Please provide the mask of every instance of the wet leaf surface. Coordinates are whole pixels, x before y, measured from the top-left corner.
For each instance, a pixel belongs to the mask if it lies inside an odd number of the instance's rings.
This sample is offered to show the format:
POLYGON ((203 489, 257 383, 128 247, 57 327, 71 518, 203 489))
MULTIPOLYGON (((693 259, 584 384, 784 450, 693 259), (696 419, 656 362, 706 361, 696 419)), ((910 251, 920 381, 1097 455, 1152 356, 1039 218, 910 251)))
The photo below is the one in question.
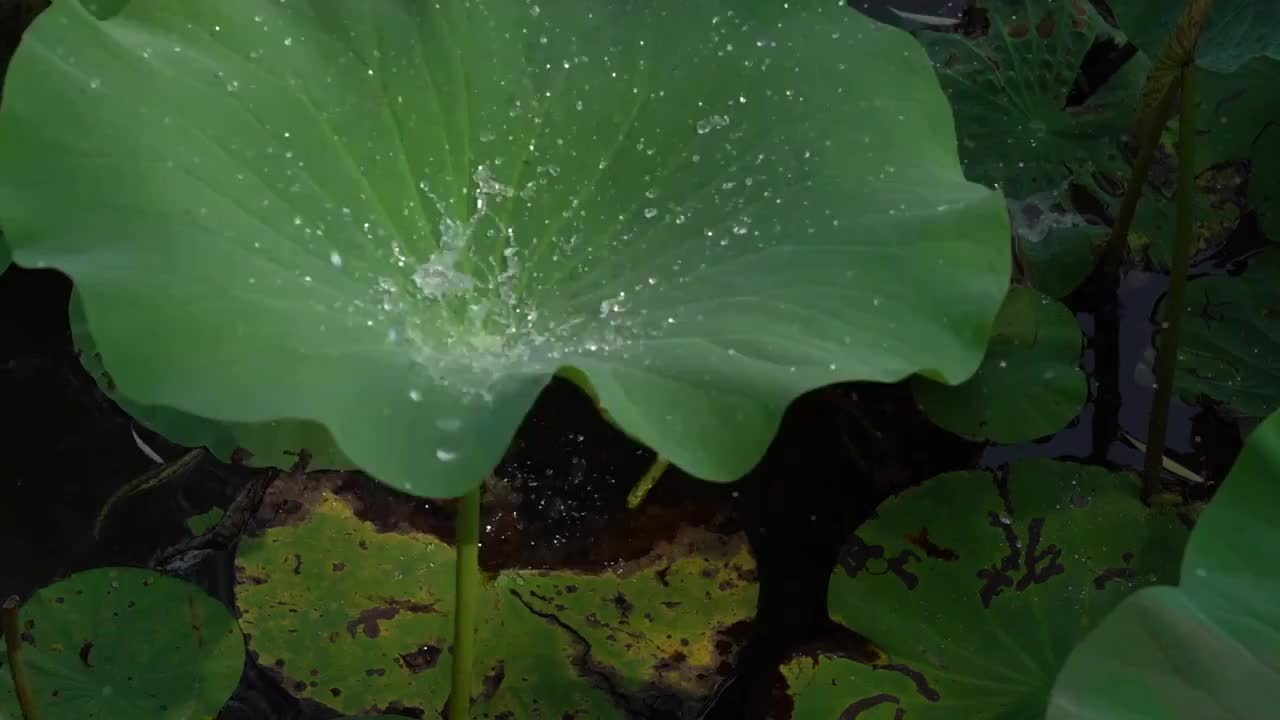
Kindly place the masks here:
MULTIPOLYGON (((627 717, 646 708, 680 714, 692 713, 731 667, 756 604, 755 567, 743 533, 725 534, 687 526, 643 556, 595 570, 502 570, 486 585, 480 622, 476 717, 491 718, 627 717)), ((244 540, 238 550, 236 600, 252 652, 291 692, 349 713, 400 708, 439 710, 448 696, 453 603, 453 548, 410 522, 374 523, 362 518, 372 507, 344 491, 340 476, 311 476, 302 486, 274 487, 267 504, 284 510, 260 536, 244 540)), ((405 507, 422 502, 398 495, 405 507)))
POLYGON ((692 476, 735 481, 759 461, 791 399, 837 380, 898 380, 917 371, 951 382, 971 375, 1008 279, 1007 226, 999 195, 962 177, 946 103, 923 53, 908 35, 829 3, 602 6, 589 13, 558 4, 391 0, 379 3, 133 0, 109 20, 98 20, 76 2, 59 2, 35 21, 12 64, 0 113, 0 164, 6 168, 0 215, 16 257, 26 265, 55 267, 74 278, 102 362, 126 399, 160 414, 152 423, 188 443, 237 441, 272 464, 297 419, 328 432, 353 464, 395 487, 425 496, 457 496, 486 478, 541 390, 563 366, 578 369, 618 426, 692 476), (250 438, 225 426, 232 421, 274 433, 250 438))
POLYGON ((1200 515, 1182 560, 1180 585, 1145 588, 1122 602, 1072 653, 1055 686, 1048 720, 1080 720, 1103 717, 1158 717, 1173 720, 1208 720, 1265 717, 1273 713, 1280 696, 1280 606, 1275 601, 1280 588, 1280 566, 1274 561, 1280 551, 1280 521, 1275 512, 1280 495, 1280 415, 1273 415, 1249 436, 1240 457, 1209 506, 1200 515))
POLYGON ((993 328, 992 338, 980 370, 967 382, 951 387, 916 377, 911 384, 915 399, 931 420, 943 427, 969 439, 1013 443, 1035 439, 1058 431, 1079 413, 1086 400, 1087 382, 1079 366, 1082 339, 1076 319, 1066 307, 1033 289, 1012 287, 993 328))
MULTIPOLYGON (((213 719, 238 684, 244 663, 243 638, 235 620, 220 603, 195 585, 144 569, 110 567, 84 571, 39 590, 21 609, 22 653, 43 717, 49 720, 115 720, 126 718, 157 720, 213 719)), ((0 718, 15 720, 22 718, 13 687, 5 649, 0 648, 0 718)))
POLYGON ((1075 642, 1132 590, 1173 577, 1186 531, 1179 518, 1143 506, 1134 476, 1087 466, 1043 460, 1023 460, 997 476, 982 471, 943 474, 880 505, 878 516, 862 526, 845 547, 831 582, 829 601, 832 618, 868 636, 884 653, 876 662, 864 663, 830 655, 794 658, 783 670, 794 701, 793 718, 957 718, 1017 720, 1042 716, 1052 682, 1075 642))

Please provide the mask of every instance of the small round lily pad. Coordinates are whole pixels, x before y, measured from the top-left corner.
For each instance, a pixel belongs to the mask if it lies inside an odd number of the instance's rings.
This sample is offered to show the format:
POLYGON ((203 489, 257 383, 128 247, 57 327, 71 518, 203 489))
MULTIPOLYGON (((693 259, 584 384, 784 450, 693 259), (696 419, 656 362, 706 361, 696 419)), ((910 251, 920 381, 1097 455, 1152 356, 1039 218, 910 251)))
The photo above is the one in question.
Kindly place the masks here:
POLYGON ((958 386, 948 386, 917 376, 911 385, 917 402, 933 422, 968 439, 1013 443, 1035 439, 1059 430, 1078 414, 1086 399, 1087 382, 1078 365, 1082 339, 1076 319, 1066 307, 1033 289, 1012 287, 997 318, 988 350, 976 375, 958 386))
MULTIPOLYGON (((34 688, 35 698, 45 720, 185 720, 214 717, 238 685, 244 664, 244 639, 236 623, 221 603, 193 584, 142 568, 114 567, 87 570, 41 589, 20 608, 22 655, 34 688)), ((21 718, 4 648, 0 648, 0 718, 21 718)))

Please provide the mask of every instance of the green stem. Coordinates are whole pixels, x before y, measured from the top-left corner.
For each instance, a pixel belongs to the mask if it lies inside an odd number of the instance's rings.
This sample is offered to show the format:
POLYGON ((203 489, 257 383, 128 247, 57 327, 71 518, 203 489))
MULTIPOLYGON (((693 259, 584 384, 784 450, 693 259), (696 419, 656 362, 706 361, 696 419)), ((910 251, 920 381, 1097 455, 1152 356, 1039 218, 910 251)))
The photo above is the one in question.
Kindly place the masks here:
POLYGON ((23 659, 20 636, 20 622, 18 598, 12 596, 0 606, 0 628, 3 632, 11 678, 15 689, 20 709, 25 720, 41 720, 42 716, 35 702, 35 694, 23 659))
POLYGON ((643 502, 647 495, 669 466, 669 461, 661 456, 656 456, 654 462, 629 493, 626 506, 630 509, 635 509, 643 502))
POLYGON ((451 692, 448 704, 448 720, 467 720, 470 716, 473 673, 475 665, 475 650, 476 620, 481 585, 478 556, 480 525, 480 509, 482 484, 462 497, 456 517, 456 580, 455 613, 451 692))
POLYGON ((1130 231, 1140 196, 1147 179, 1153 158, 1170 111, 1177 84, 1171 82, 1159 98, 1152 113, 1138 122, 1139 142, 1138 152, 1122 203, 1107 244, 1102 263, 1104 271, 1110 274, 1118 273, 1122 265, 1130 231))
POLYGON ((1176 211, 1176 233, 1169 287, 1164 303, 1164 316, 1157 357, 1155 396, 1151 412, 1143 474, 1144 496, 1149 499, 1158 493, 1174 379, 1180 343, 1181 322, 1185 312, 1185 293, 1188 270, 1194 242, 1193 227, 1193 201, 1195 190, 1195 138, 1197 131, 1197 117, 1194 62, 1188 62, 1181 70, 1180 82, 1182 98, 1179 124, 1176 211))

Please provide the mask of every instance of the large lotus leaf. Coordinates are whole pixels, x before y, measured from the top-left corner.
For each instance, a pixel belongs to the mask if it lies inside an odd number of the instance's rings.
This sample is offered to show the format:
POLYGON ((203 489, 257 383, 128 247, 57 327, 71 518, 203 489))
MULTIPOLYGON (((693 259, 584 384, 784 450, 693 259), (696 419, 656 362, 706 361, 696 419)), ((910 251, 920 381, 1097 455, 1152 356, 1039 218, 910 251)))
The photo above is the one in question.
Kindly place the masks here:
POLYGON ((962 161, 970 178, 1000 187, 1012 198, 1022 199, 1034 193, 1055 189, 1074 176, 1086 177, 1093 171, 1123 168, 1117 141, 1134 123, 1134 102, 1141 77, 1121 72, 1080 106, 1067 107, 1067 101, 1085 55, 1095 41, 1114 34, 1086 0, 989 0, 984 3, 990 23, 985 33, 975 37, 950 33, 924 32, 919 35, 935 64, 944 90, 955 109, 962 161))
MULTIPOLYGON (((1251 59, 1259 56, 1280 59, 1280 5, 1270 0, 1226 0, 1215 3, 1208 20, 1200 35, 1196 53, 1196 64, 1206 69, 1219 72, 1233 71, 1251 59)), ((1184 0, 1123 0, 1111 4, 1120 27, 1139 48, 1154 57, 1163 49, 1172 30, 1186 5, 1184 0)))
POLYGON ((343 455, 324 426, 313 422, 272 420, 255 423, 219 422, 161 405, 148 405, 132 401, 120 393, 112 375, 104 368, 103 358, 91 333, 79 294, 74 289, 68 306, 71 335, 82 364, 104 392, 132 417, 154 431, 161 432, 172 442, 190 447, 205 446, 222 461, 235 461, 258 467, 288 467, 295 463, 297 450, 304 449, 311 453, 308 469, 350 469, 354 466, 343 455), (249 453, 244 452, 248 448, 255 448, 249 453))
MULTIPOLYGON (((21 607, 22 658, 28 670, 37 703, 45 720, 117 720, 124 717, 155 720, 213 719, 238 685, 244 664, 244 641, 236 622, 219 602, 189 583, 141 568, 113 567, 84 571, 41 589, 21 607)), ((13 688, 6 651, 0 647, 0 720, 19 720, 23 717, 13 688)))
POLYGON ((1273 716, 1280 698, 1280 565, 1275 561, 1280 549, 1280 521, 1275 512, 1280 497, 1280 415, 1273 415, 1253 432, 1220 490, 1199 518, 1183 557, 1179 587, 1148 587, 1122 602, 1072 653, 1055 686, 1048 720, 1082 720, 1087 718, 1156 717, 1172 720, 1222 720, 1273 716))
POLYGON ((0 116, 1 218, 21 263, 58 267, 74 278, 105 365, 129 399, 220 421, 312 420, 327 427, 347 457, 379 478, 421 494, 458 495, 485 478, 548 377, 566 365, 582 370, 603 407, 621 428, 696 476, 721 481, 737 479, 759 459, 790 400, 811 388, 842 380, 894 381, 917 371, 956 382, 974 371, 1008 277, 1007 222, 999 194, 963 180, 949 110, 923 51, 906 35, 828 2, 604 4, 585 13, 576 5, 463 0, 362 2, 239 0, 134 0, 113 19, 99 22, 72 0, 62 0, 37 20, 12 63, 0 116))
POLYGON ((950 431, 970 439, 1014 443, 1049 435, 1065 426, 1083 407, 1087 393, 1087 382, 1079 366, 1082 337, 1074 315, 1066 307, 1033 289, 1012 287, 997 318, 989 347, 979 370, 972 378, 955 387, 916 377, 911 386, 917 402, 933 422, 950 431))
POLYGON ((943 474, 884 503, 843 550, 828 593, 832 617, 868 636, 885 654, 873 665, 831 656, 796 659, 784 668, 798 719, 843 717, 989 720, 1023 720, 1042 716, 1053 681, 1074 644, 1135 588, 1173 577, 1186 531, 1175 517, 1148 509, 1140 500, 1136 477, 1087 466, 1036 459, 1018 462, 998 477, 981 471, 943 474))
MULTIPOLYGON (((753 617, 756 601, 755 569, 744 535, 724 535, 688 528, 644 557, 600 572, 505 570, 485 585, 479 626, 475 716, 489 718, 623 718, 627 701, 639 706, 657 692, 691 706, 711 692, 719 678, 719 667, 737 652, 728 628, 753 617)), ((454 558, 451 548, 430 535, 407 527, 380 528, 358 517, 348 500, 312 479, 305 488, 287 491, 296 502, 263 535, 244 539, 238 551, 236 596, 242 624, 261 663, 274 668, 290 691, 353 714, 373 708, 441 708, 449 692, 454 558)))
POLYGON ((1186 313, 1182 327, 1175 390, 1190 402, 1196 402, 1205 396, 1224 404, 1236 415, 1263 418, 1280 409, 1280 300, 1276 290, 1280 285, 1280 251, 1268 250, 1254 257, 1240 276, 1209 276, 1190 281, 1186 291, 1186 313))

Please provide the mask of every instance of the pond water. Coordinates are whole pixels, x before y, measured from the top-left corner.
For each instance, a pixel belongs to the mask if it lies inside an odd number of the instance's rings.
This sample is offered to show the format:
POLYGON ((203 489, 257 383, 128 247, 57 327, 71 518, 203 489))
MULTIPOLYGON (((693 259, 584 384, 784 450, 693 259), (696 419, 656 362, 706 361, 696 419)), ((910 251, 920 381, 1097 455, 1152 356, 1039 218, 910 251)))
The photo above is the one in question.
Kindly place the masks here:
MULTIPOLYGON (((1117 468, 1138 468, 1143 456, 1124 436, 1145 437, 1151 393, 1143 368, 1149 368, 1154 312, 1167 283, 1160 273, 1132 272, 1115 295, 1087 285, 1066 298, 1087 338, 1082 363, 1090 378, 1089 403, 1072 425, 1039 443, 993 448, 960 439, 927 422, 905 385, 854 384, 817 390, 794 403, 764 461, 740 483, 717 487, 669 472, 638 511, 627 511, 624 498, 653 456, 600 419, 589 399, 568 383, 555 382, 529 415, 498 474, 512 484, 487 502, 481 563, 487 567, 596 568, 639 557, 690 522, 746 531, 758 563, 760 594, 757 618, 743 633, 746 646, 693 716, 707 720, 762 718, 786 711, 777 695, 777 662, 797 648, 838 645, 856 652, 861 640, 830 622, 826 612, 827 583, 844 540, 884 497, 946 470, 996 466, 1022 457, 1083 458, 1117 468)), ((11 267, 0 279, 0 402, 8 419, 0 443, 7 492, 0 502, 0 596, 23 595, 79 569, 109 564, 144 565, 158 552, 190 536, 184 519, 231 502, 256 472, 205 460, 189 476, 128 499, 104 522, 100 539, 93 532, 102 505, 115 491, 154 466, 132 434, 168 461, 184 450, 137 426, 103 394, 76 357, 66 318, 71 284, 57 273, 11 267)), ((1240 447, 1241 428, 1217 415, 1175 401, 1170 423, 1169 454, 1213 483, 1223 478, 1240 447)), ((250 662, 241 687, 220 720, 330 718, 334 714, 318 704, 295 700, 266 669, 250 662)), ((360 498, 370 519, 403 521, 450 538, 452 503, 407 498, 353 474, 342 479, 344 491, 360 498)), ((1198 260, 1194 273, 1234 273, 1257 244, 1256 229, 1246 222, 1224 245, 1198 260)), ((229 604, 234 586, 233 552, 211 553, 194 569, 192 577, 229 604)), ((899 0, 892 5, 903 12, 955 17, 962 2, 899 0)), ((421 283, 438 291, 452 280, 446 257, 422 275, 421 283)), ((635 715, 654 719, 685 717, 657 698, 635 715)), ((892 19, 888 4, 864 0, 859 4, 876 18, 892 19)), ((21 25, 12 16, 0 30, 10 50, 21 25)))

